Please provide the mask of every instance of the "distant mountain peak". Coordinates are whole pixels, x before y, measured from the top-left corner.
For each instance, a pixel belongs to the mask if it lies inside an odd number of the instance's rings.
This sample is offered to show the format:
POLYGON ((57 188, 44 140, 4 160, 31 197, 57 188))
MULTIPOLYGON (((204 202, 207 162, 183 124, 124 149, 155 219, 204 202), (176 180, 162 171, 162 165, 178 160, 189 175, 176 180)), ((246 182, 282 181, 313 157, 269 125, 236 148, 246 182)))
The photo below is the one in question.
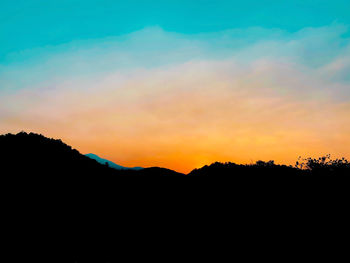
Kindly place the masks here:
POLYGON ((104 159, 95 154, 91 153, 87 154, 84 155, 90 158, 95 160, 101 164, 106 165, 104 164, 108 164, 109 167, 119 170, 140 170, 144 168, 140 167, 126 167, 116 164, 115 163, 110 161, 106 159, 104 159))

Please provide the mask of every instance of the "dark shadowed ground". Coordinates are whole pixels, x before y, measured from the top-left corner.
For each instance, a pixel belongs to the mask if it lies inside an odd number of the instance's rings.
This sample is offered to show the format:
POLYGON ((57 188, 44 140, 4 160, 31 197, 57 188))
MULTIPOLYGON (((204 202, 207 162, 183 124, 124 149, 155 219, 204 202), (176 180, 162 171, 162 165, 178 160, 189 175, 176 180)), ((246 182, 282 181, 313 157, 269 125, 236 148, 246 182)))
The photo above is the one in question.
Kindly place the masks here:
MULTIPOLYGON (((328 156, 318 159, 299 160, 297 167, 275 165, 273 161, 265 162, 261 161, 251 165, 240 165, 232 163, 217 163, 197 169, 186 175, 163 168, 154 167, 137 171, 129 170, 116 170, 101 164, 81 154, 59 140, 50 139, 38 134, 20 133, 16 135, 9 134, 0 136, 0 167, 1 171, 3 238, 6 242, 2 249, 11 255, 11 262, 35 262, 42 259, 46 262, 106 262, 152 260, 157 259, 162 261, 183 260, 183 253, 189 251, 194 254, 193 261, 201 259, 218 261, 221 255, 220 250, 230 251, 234 248, 244 252, 247 247, 243 244, 252 241, 252 235, 264 238, 271 235, 271 229, 280 225, 285 218, 293 219, 293 223, 288 225, 289 230, 296 227, 297 222, 307 223, 306 215, 316 204, 305 199, 301 203, 299 199, 306 191, 316 193, 317 200, 322 200, 323 209, 329 202, 329 198, 342 194, 347 195, 349 187, 349 164, 345 159, 333 160, 328 156), (290 212, 295 208, 289 199, 299 203, 297 210, 305 212, 301 218, 290 212), (232 246, 230 242, 238 238, 240 245, 232 246)), ((258 242, 265 243, 266 239, 258 242)), ((347 196, 342 200, 349 200, 347 196)))

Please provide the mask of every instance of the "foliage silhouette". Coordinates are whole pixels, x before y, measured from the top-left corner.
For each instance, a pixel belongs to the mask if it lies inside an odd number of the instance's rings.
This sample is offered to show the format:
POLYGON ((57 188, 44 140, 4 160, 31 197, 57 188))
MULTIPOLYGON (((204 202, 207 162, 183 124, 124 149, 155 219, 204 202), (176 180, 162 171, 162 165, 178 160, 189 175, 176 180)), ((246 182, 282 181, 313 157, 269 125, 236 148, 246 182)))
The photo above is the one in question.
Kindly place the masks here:
POLYGON ((274 161, 270 161, 266 162, 262 161, 257 161, 255 164, 241 165, 229 162, 225 163, 221 163, 217 162, 212 164, 208 166, 207 165, 199 169, 195 169, 188 175, 197 176, 204 176, 226 178, 231 178, 235 180, 239 179, 250 178, 267 179, 272 178, 276 178, 285 179, 290 177, 294 177, 304 175, 303 170, 296 168, 284 165, 278 165, 274 164, 274 161))
MULTIPOLYGON (((156 213, 145 200, 145 196, 151 197, 158 185, 159 179, 182 175, 170 170, 157 167, 147 168, 140 170, 116 170, 83 155, 60 140, 51 139, 39 134, 21 132, 17 134, 0 135, 0 173, 3 201, 2 207, 3 237, 7 244, 16 244, 9 247, 15 251, 9 250, 13 262, 22 262, 22 259, 13 257, 22 255, 26 260, 35 262, 45 253, 50 254, 43 262, 111 262, 108 255, 119 255, 123 252, 129 257, 135 252, 130 244, 135 241, 135 235, 145 233, 143 242, 148 243, 147 236, 154 236, 154 228, 148 227, 147 215, 156 213), (148 229, 153 231, 147 233, 148 229)), ((159 187, 157 193, 162 193, 163 188, 159 187)), ((152 202, 159 202, 159 197, 152 202)), ((165 204, 161 213, 164 215, 165 204)))
POLYGON ((311 175, 324 176, 343 176, 350 175, 350 165, 349 161, 344 158, 338 159, 332 159, 330 154, 322 157, 316 158, 310 158, 302 159, 300 156, 296 163, 295 167, 299 169, 303 169, 311 175))
MULTIPOLYGON (((0 135, 0 148, 1 166, 4 171, 15 176, 29 176, 29 174, 39 176, 44 176, 48 179, 58 176, 56 179, 62 180, 64 177, 71 182, 75 180, 89 180, 105 182, 108 180, 113 180, 118 177, 156 177, 164 175, 171 176, 177 176, 184 175, 168 169, 155 167, 138 170, 119 170, 113 169, 107 164, 101 164, 96 161, 81 154, 76 150, 59 140, 48 138, 40 134, 21 132, 16 135, 12 134, 0 135)), ((275 164, 273 160, 266 162, 262 161, 258 161, 254 164, 241 165, 229 162, 225 163, 221 163, 217 162, 199 169, 195 169, 188 174, 188 176, 197 176, 224 177, 236 180, 239 177, 255 177, 259 178, 264 177, 271 177, 284 178, 300 176, 343 176, 350 175, 350 162, 344 158, 338 159, 332 159, 330 154, 319 158, 299 158, 294 167, 290 166, 275 164)))
MULTIPOLYGON (((189 232, 180 222, 192 222, 190 232, 197 226, 198 232, 194 233, 200 241, 206 242, 208 224, 203 219, 208 216, 208 206, 220 207, 228 213, 241 214, 235 207, 233 200, 249 200, 246 190, 260 194, 259 198, 253 197, 253 202, 246 206, 249 211, 254 203, 261 199, 261 191, 265 196, 271 187, 285 191, 286 187, 296 189, 295 185, 291 184, 294 178, 313 178, 308 175, 332 175, 335 179, 339 175, 349 175, 349 162, 344 159, 332 159, 328 156, 317 159, 300 159, 295 166, 278 165, 271 161, 259 161, 254 164, 244 165, 217 162, 193 171, 187 175, 180 174, 170 170, 156 167, 139 170, 116 170, 90 159, 59 140, 50 139, 38 134, 21 132, 15 135, 11 134, 0 135, 0 168, 4 200, 2 209, 4 230, 3 235, 6 244, 15 244, 15 251, 11 255, 24 255, 27 261, 37 262, 38 255, 42 255, 44 251, 49 254, 45 262, 113 262, 112 258, 116 258, 120 261, 122 254, 128 258, 135 254, 135 241, 142 245, 137 247, 138 254, 143 256, 152 249, 146 246, 157 233, 156 229, 160 230, 158 251, 170 245, 164 241, 164 231, 171 237, 178 235, 182 239, 189 232), (196 218, 192 215, 198 211, 198 207, 207 212, 196 218), (196 198, 189 199, 185 192, 193 193, 196 198), (219 186, 215 191, 214 178, 218 178, 219 186), (165 180, 164 178, 180 178, 175 180, 165 180), (205 178, 210 178, 210 183, 206 184, 205 178), (217 202, 215 196, 224 198, 217 202), (182 178, 186 178, 187 182, 183 184, 182 178), (35 238, 42 241, 35 243, 35 238), (24 242, 19 246, 18 241, 24 242)), ((262 212, 258 213, 259 219, 251 223, 249 228, 260 222, 260 216, 266 214, 265 203, 262 212)), ((14 258, 13 262, 24 261, 14 258)), ((242 228, 246 237, 246 228, 242 228)))
POLYGON ((207 167, 207 165, 199 169, 195 169, 188 175, 199 176, 224 177, 230 177, 235 178, 239 177, 262 178, 266 179, 271 178, 285 179, 290 177, 311 176, 350 176, 350 162, 344 158, 338 159, 332 159, 330 155, 327 155, 319 158, 309 158, 303 159, 300 157, 295 166, 276 165, 273 160, 266 162, 259 160, 255 164, 239 165, 231 162, 223 163, 216 162, 207 167))
POLYGON ((0 157, 2 169, 7 171, 7 173, 16 176, 23 176, 31 174, 31 176, 47 176, 47 178, 54 176, 67 177, 71 180, 75 178, 93 179, 98 180, 121 176, 135 176, 181 175, 171 170, 160 168, 147 168, 143 171, 123 170, 116 170, 111 168, 108 163, 102 164, 88 157, 81 154, 76 150, 59 140, 48 138, 40 134, 21 132, 15 135, 13 134, 0 135, 0 157))

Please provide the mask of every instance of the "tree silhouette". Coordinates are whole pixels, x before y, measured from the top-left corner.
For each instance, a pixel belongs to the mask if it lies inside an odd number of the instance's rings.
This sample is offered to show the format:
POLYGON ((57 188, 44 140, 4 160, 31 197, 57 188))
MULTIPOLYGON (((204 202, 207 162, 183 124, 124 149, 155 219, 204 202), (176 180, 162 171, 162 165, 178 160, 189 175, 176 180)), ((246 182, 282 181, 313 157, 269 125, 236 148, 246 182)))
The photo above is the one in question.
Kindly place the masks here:
MULTIPOLYGON (((44 176, 47 178, 53 178, 58 175, 61 180, 64 176, 68 181, 76 183, 88 180, 104 182, 111 181, 120 176, 139 177, 177 176, 182 175, 168 169, 160 168, 148 168, 141 170, 116 170, 110 167, 107 162, 103 165, 81 154, 70 146, 59 140, 48 138, 40 134, 22 132, 15 135, 11 134, 0 135, 0 157, 2 169, 15 176, 28 176, 29 174, 37 176, 44 176)), ((273 160, 267 162, 260 160, 253 164, 242 165, 229 162, 225 163, 216 162, 198 169, 195 169, 188 175, 193 176, 210 176, 231 178, 246 177, 275 177, 280 178, 284 176, 286 178, 293 176, 312 175, 343 176, 350 175, 350 162, 344 158, 338 159, 332 159, 330 155, 326 155, 319 158, 299 158, 294 167, 276 164, 273 160)))
POLYGON ((296 163, 295 167, 309 171, 311 175, 350 175, 350 165, 349 161, 344 158, 338 159, 332 159, 330 154, 317 158, 306 158, 304 159, 300 157, 296 163))

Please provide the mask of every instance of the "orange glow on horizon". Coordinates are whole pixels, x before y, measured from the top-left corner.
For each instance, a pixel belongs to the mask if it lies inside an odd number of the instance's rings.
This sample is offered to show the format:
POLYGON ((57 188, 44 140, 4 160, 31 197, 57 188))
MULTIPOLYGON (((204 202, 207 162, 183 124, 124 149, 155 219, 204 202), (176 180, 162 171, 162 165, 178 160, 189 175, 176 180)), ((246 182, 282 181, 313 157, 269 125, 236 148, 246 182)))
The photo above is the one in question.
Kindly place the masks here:
POLYGON ((232 76, 220 74, 219 66, 225 68, 231 65, 194 65, 190 64, 172 70, 140 73, 135 77, 117 86, 114 75, 98 83, 98 88, 75 89, 69 86, 44 92, 40 90, 22 91, 3 99, 5 104, 0 105, 0 111, 8 110, 7 117, 2 120, 0 133, 27 131, 41 133, 48 137, 59 138, 82 153, 93 153, 123 166, 164 167, 185 173, 202 166, 217 161, 225 162, 250 163, 260 160, 273 160, 277 163, 294 164, 298 157, 320 156, 329 153, 335 157, 342 156, 350 159, 350 103, 330 99, 328 92, 293 88, 303 86, 295 82, 294 78, 309 85, 319 86, 319 81, 314 83, 301 73, 293 71, 293 81, 288 88, 281 88, 287 86, 286 77, 277 84, 274 76, 269 78, 268 72, 278 73, 279 68, 260 67, 252 72, 232 76), (12 106, 14 101, 21 106, 17 109, 12 106))

